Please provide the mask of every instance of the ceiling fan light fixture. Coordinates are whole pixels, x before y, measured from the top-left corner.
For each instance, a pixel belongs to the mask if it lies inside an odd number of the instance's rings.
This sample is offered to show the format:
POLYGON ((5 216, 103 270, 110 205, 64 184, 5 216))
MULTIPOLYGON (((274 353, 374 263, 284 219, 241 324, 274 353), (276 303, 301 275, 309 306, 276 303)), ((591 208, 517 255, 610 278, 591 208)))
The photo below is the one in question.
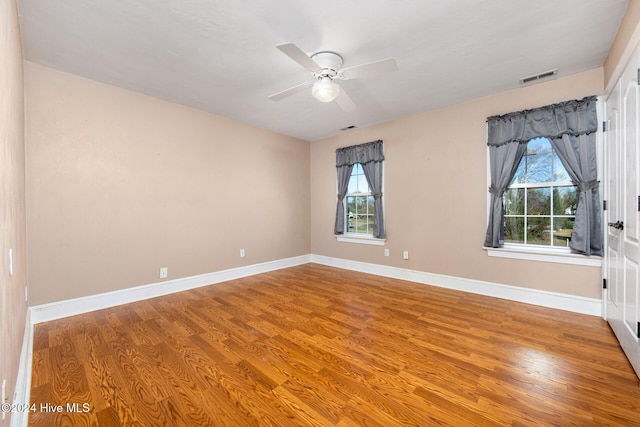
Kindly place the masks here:
POLYGON ((333 82, 331 78, 325 77, 321 77, 317 82, 313 84, 312 91, 312 96, 318 100, 322 102, 330 102, 334 100, 339 95, 340 91, 340 87, 337 83, 333 82))

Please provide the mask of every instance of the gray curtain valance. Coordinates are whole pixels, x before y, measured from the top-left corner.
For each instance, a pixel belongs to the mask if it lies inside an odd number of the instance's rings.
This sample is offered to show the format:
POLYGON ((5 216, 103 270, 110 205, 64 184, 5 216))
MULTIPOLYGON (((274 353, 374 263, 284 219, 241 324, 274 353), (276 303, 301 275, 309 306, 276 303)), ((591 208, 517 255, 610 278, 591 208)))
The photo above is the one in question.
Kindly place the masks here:
POLYGON ((488 127, 488 146, 500 146, 511 142, 526 143, 532 139, 539 137, 546 137, 550 139, 557 139, 565 135, 577 136, 596 132, 598 123, 595 105, 597 100, 595 95, 578 100, 573 100, 534 109, 511 113, 499 116, 492 116, 487 119, 488 127))
POLYGON ((383 141, 381 140, 370 142, 354 146, 344 147, 336 150, 336 166, 339 167, 347 165, 351 166, 357 163, 364 164, 371 162, 381 162, 384 160, 383 145, 383 141))

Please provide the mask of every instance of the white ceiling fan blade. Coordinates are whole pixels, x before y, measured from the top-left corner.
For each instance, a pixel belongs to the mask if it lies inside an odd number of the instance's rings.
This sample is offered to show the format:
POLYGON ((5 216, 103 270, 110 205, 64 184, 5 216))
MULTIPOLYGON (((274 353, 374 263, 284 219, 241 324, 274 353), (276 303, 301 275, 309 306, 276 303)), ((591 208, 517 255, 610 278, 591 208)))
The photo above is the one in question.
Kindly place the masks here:
POLYGON ((309 87, 313 85, 313 82, 305 82, 303 83, 285 90, 274 94, 267 97, 273 101, 279 101, 285 98, 305 90, 309 87))
POLYGON ((342 87, 338 96, 335 100, 335 101, 344 112, 349 112, 355 109, 355 105, 353 101, 343 88, 342 87))
POLYGON ((278 49, 302 66, 307 69, 313 72, 319 71, 322 68, 317 64, 306 54, 293 43, 288 43, 281 45, 277 46, 278 49))
POLYGON ((389 58, 384 60, 374 62, 346 68, 342 69, 339 74, 344 79, 354 79, 372 76, 378 74, 396 71, 398 69, 396 61, 394 58, 389 58))

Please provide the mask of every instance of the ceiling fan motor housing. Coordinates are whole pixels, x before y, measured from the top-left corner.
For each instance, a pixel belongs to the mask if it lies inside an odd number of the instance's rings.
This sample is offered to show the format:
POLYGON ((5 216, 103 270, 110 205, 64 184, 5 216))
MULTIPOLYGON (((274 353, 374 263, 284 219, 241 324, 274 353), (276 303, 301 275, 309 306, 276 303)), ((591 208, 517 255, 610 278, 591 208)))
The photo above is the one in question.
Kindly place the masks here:
POLYGON ((321 70, 314 73, 314 76, 318 79, 324 77, 328 77, 332 79, 338 75, 338 71, 342 68, 343 58, 338 54, 334 52, 326 51, 322 51, 312 55, 311 58, 319 67, 320 65, 321 70))

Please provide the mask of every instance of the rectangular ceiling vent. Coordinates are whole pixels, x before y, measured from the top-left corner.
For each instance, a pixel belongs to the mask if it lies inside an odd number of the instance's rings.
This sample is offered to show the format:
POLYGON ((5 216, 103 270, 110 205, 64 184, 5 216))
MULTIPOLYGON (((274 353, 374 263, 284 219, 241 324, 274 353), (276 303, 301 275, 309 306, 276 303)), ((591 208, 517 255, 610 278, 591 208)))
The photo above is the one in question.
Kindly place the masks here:
POLYGON ((550 80, 556 77, 559 70, 556 69, 526 77, 520 79, 520 86, 526 86, 538 83, 543 81, 550 80))
POLYGON ((340 129, 340 131, 348 131, 356 128, 356 126, 355 125, 351 125, 340 129))

